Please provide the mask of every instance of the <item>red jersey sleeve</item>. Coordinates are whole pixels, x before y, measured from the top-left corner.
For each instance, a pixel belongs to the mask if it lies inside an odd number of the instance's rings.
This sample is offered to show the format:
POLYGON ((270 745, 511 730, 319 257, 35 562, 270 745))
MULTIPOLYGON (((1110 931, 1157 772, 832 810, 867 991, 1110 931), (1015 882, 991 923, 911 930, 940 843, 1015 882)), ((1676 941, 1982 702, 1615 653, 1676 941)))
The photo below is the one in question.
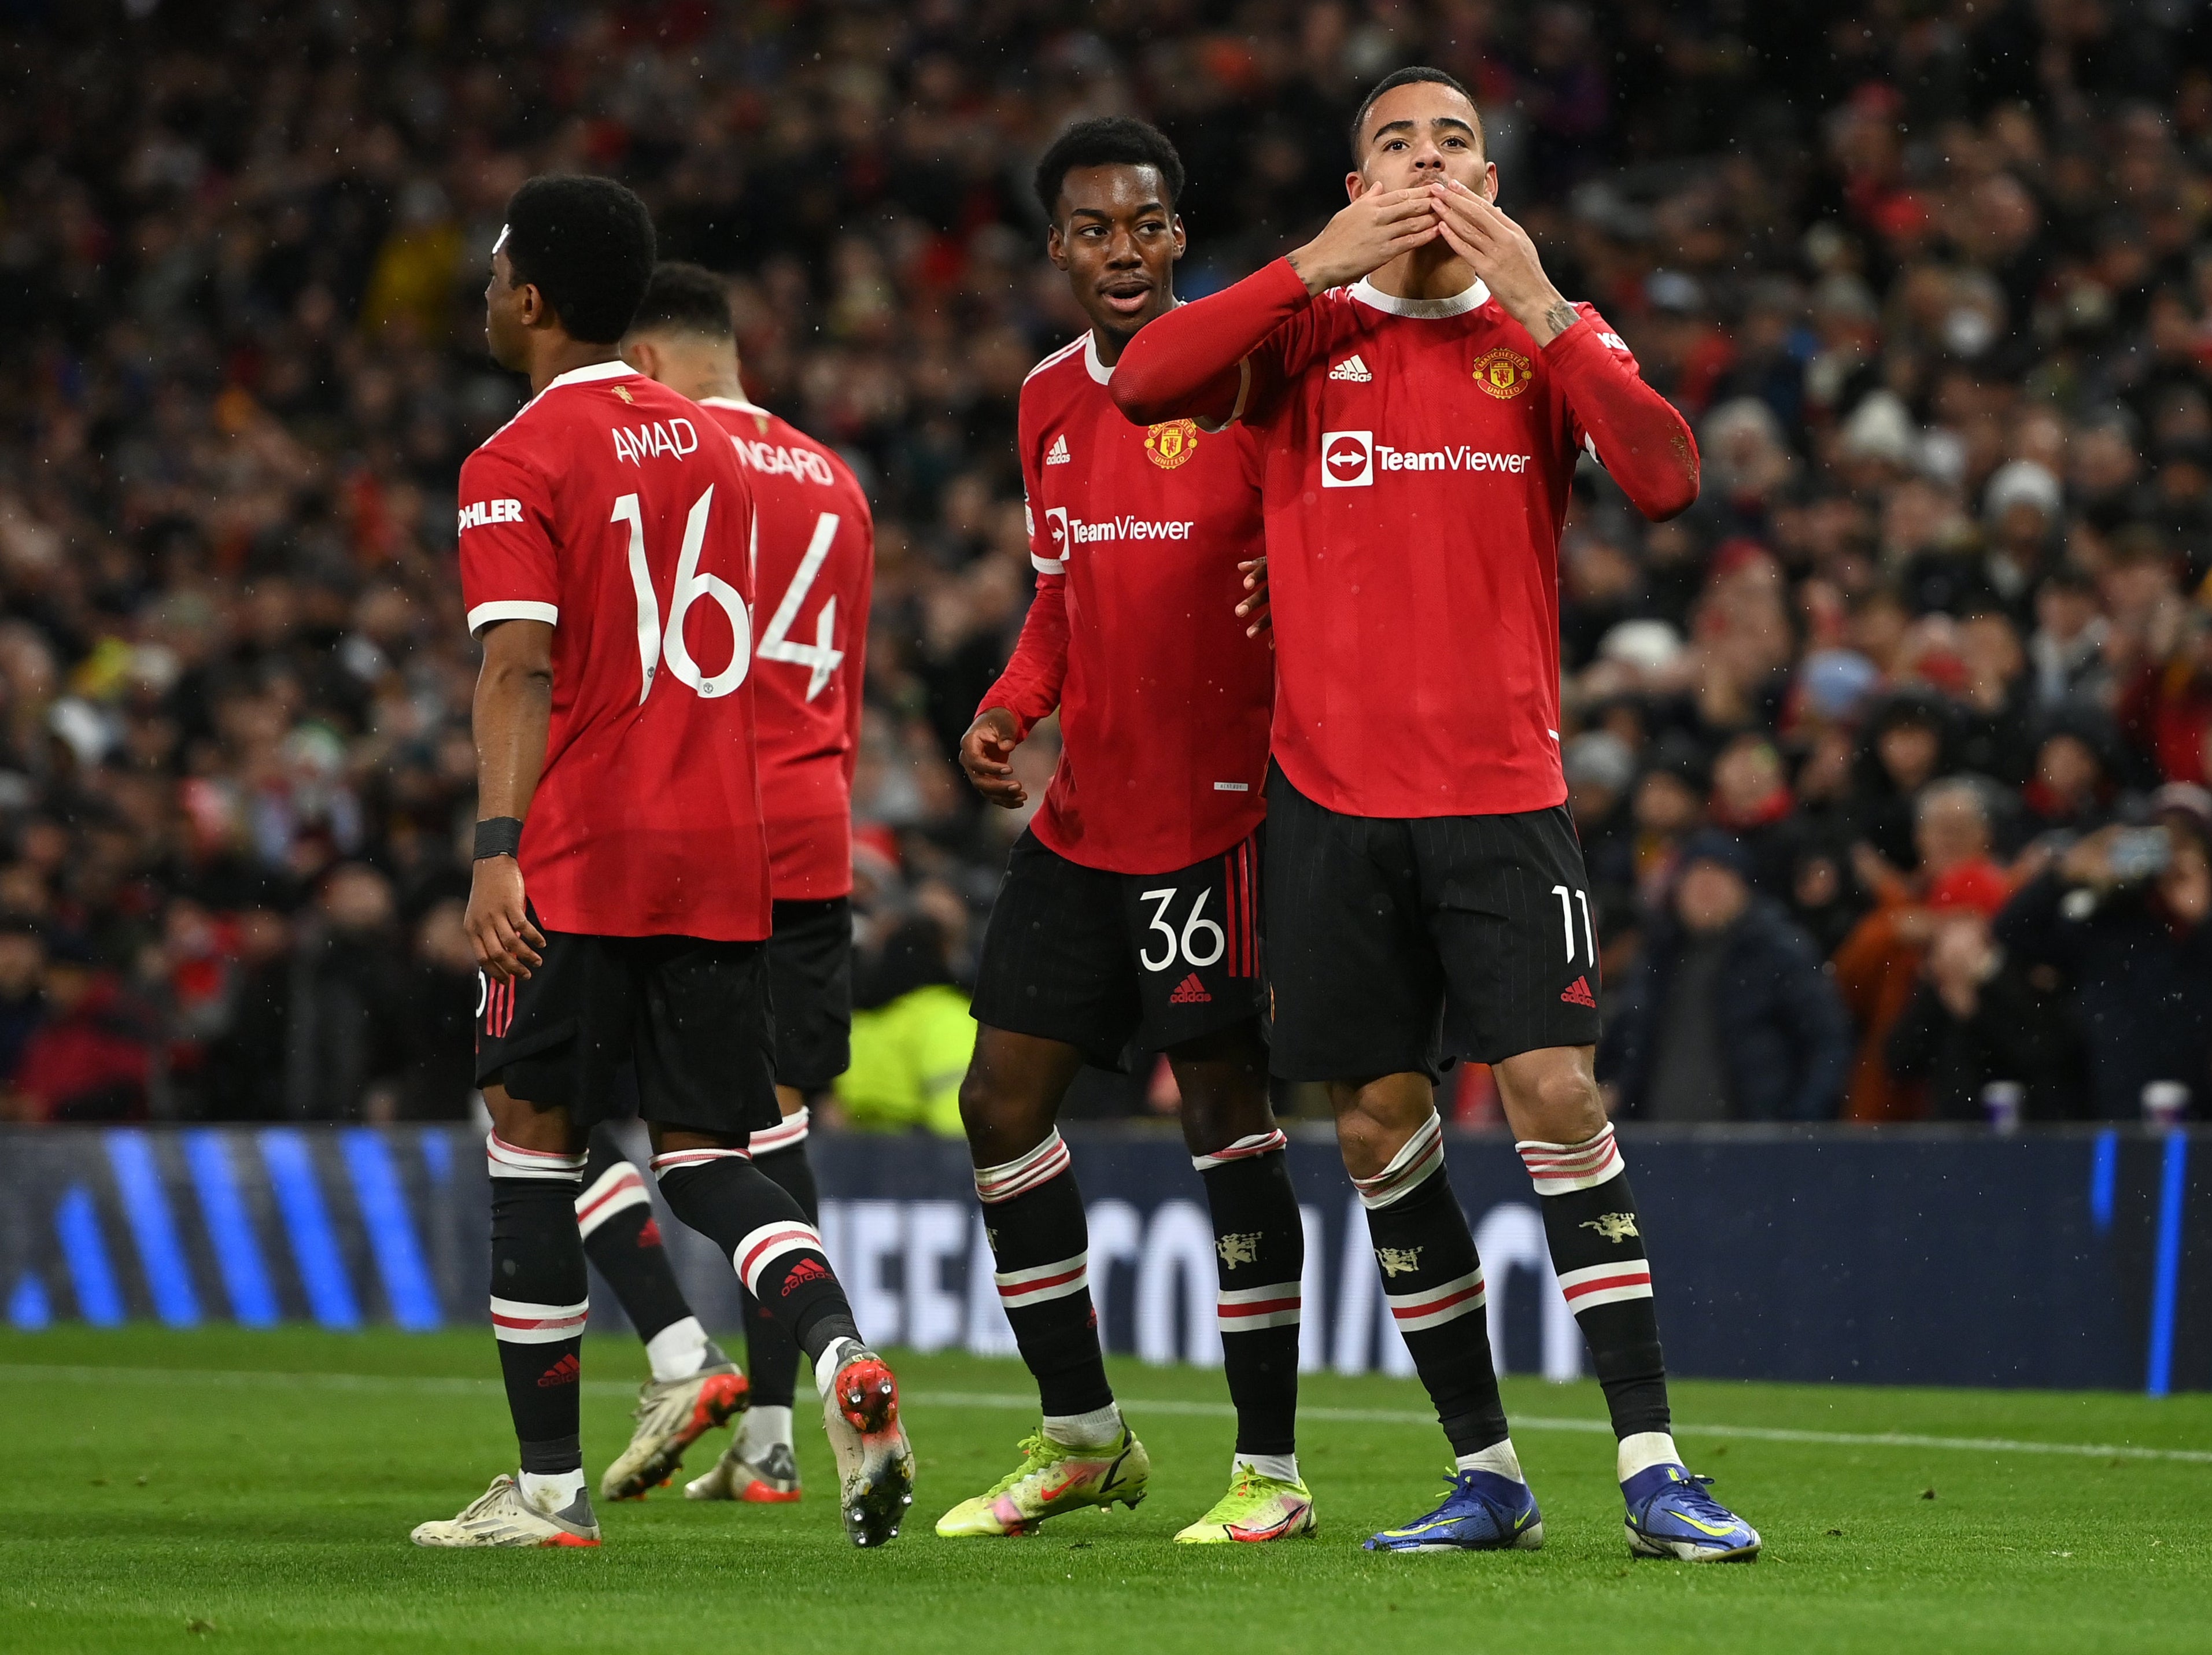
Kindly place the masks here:
POLYGON ((1643 514, 1656 520, 1677 516, 1696 500, 1699 482, 1699 457, 1689 426, 1673 405, 1641 379, 1634 356, 1623 339, 1590 304, 1577 304, 1580 319, 1544 347, 1544 359, 1562 388, 1572 442, 1597 459, 1643 514))
POLYGON ((1304 282, 1286 259, 1279 259, 1214 295, 1179 306, 1145 326, 1123 349, 1110 388, 1114 400, 1130 421, 1146 425, 1189 417, 1217 429, 1243 417, 1281 382, 1293 331, 1284 327, 1312 303, 1304 282))
POLYGON ((1059 706, 1067 665, 1068 630, 1064 578, 1040 574, 1034 597, 1011 660, 977 707, 978 713, 993 707, 1005 707, 1015 714, 1020 738, 1059 706))
POLYGON ((546 478, 513 454, 497 448, 482 448, 471 454, 461 467, 458 495, 459 564, 468 627, 472 636, 500 620, 529 619, 557 624, 560 592, 553 502, 546 478))

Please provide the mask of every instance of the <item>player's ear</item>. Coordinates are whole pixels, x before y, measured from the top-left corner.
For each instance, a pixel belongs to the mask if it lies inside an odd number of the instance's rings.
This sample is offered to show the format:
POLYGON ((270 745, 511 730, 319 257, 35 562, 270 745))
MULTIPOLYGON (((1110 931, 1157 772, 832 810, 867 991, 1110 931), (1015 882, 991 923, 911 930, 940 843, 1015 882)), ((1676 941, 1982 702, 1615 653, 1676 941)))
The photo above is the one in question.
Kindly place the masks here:
POLYGON ((634 336, 624 340, 620 348, 620 354, 626 363, 645 377, 658 380, 661 377, 657 371, 659 362, 659 354, 648 338, 634 336))
POLYGON ((1174 259, 1178 260, 1184 255, 1187 245, 1186 233, 1179 215, 1170 215, 1170 223, 1174 259))
POLYGON ((1494 161, 1487 161, 1486 166, 1482 191, 1485 198, 1494 204, 1498 198, 1499 190, 1498 169, 1494 161))
POLYGON ((1368 186, 1364 173, 1356 170, 1346 173, 1346 183, 1348 201, 1357 201, 1367 192, 1368 186))

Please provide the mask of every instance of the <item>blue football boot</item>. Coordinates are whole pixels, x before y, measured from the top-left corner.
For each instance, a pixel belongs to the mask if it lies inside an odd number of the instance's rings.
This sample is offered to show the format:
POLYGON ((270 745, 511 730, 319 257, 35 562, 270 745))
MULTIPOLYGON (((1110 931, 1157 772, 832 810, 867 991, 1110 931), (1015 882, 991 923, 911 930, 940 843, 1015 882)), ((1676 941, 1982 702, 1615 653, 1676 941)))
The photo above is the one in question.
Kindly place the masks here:
POLYGON ((1542 1544, 1542 1522, 1537 1503, 1527 1484, 1483 1470, 1449 1469, 1445 1474, 1451 1490, 1438 1508, 1401 1527, 1385 1530, 1364 1542, 1365 1549, 1398 1552, 1538 1549, 1542 1544))
POLYGON ((1668 1463, 1648 1468, 1621 1484, 1627 1507, 1625 1527, 1632 1553, 1638 1556, 1671 1558, 1689 1562, 1755 1561, 1762 1544, 1758 1532, 1705 1492, 1712 1479, 1692 1475, 1682 1465, 1668 1463))

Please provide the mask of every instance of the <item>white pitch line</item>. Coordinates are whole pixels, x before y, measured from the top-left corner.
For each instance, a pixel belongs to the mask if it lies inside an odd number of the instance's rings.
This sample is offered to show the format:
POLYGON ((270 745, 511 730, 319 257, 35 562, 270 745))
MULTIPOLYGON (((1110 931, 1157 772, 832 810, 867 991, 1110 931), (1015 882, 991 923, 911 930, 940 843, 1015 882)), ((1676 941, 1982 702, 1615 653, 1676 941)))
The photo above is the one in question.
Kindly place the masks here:
MULTIPOLYGON (((296 1388, 448 1396, 490 1396, 501 1392, 500 1380, 453 1376, 407 1376, 0 1363, 0 1378, 88 1383, 125 1379, 238 1388, 296 1388)), ((1752 1426, 1677 1423, 1677 1435, 1846 1447, 1902 1448, 2212 1464, 2212 1451, 1893 1433, 1859 1433, 1752 1426)), ((1035 1413, 1036 1397, 1017 1394, 920 1390, 907 1396, 910 1405, 1035 1413)), ((1300 1418, 1318 1422, 1435 1427, 1433 1415, 1403 1410, 1301 1407, 1300 1418)), ((1233 1419, 1234 1409, 1225 1403, 1125 1396, 1119 1399, 1134 1412, 1182 1416, 1233 1419)), ((1610 1435, 1612 1428, 1604 1420, 1521 1415, 1513 1420, 1514 1429, 1610 1435)), ((586 1395, 629 1397, 636 1388, 620 1381, 587 1380, 580 1388, 586 1395)))

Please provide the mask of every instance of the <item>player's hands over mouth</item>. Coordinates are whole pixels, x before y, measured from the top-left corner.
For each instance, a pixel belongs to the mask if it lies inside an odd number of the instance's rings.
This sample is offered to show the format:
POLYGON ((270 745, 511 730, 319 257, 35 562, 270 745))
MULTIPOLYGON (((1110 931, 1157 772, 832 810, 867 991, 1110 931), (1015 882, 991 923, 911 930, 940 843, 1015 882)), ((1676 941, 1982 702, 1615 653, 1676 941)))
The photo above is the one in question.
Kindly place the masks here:
POLYGON ((1480 194, 1451 179, 1425 186, 1439 215, 1439 231, 1446 243, 1474 270, 1512 318, 1528 330, 1540 348, 1572 325, 1577 314, 1550 282, 1532 240, 1519 224, 1480 194))
POLYGON ((1264 556, 1239 563, 1237 568, 1244 577, 1243 585, 1249 595, 1237 605, 1236 614, 1248 622, 1246 630, 1248 637, 1255 637, 1265 632, 1270 649, 1275 647, 1267 587, 1267 559, 1264 556))
POLYGON ((482 858, 473 863, 471 886, 464 923, 479 966, 493 979, 501 982, 532 977, 532 968, 541 964, 545 938, 527 916, 523 878, 518 861, 510 855, 482 858))
POLYGON ((1348 204, 1314 240, 1288 255, 1289 261, 1312 295, 1368 276, 1401 254, 1437 239, 1438 209, 1426 187, 1413 187, 1394 191, 1370 191, 1348 204))
POLYGON ((1015 776, 1010 761, 1020 739, 1014 715, 1004 708, 989 708, 980 713, 960 742, 960 762, 972 785, 987 801, 1007 809, 1018 808, 1027 801, 1026 791, 1015 776))

